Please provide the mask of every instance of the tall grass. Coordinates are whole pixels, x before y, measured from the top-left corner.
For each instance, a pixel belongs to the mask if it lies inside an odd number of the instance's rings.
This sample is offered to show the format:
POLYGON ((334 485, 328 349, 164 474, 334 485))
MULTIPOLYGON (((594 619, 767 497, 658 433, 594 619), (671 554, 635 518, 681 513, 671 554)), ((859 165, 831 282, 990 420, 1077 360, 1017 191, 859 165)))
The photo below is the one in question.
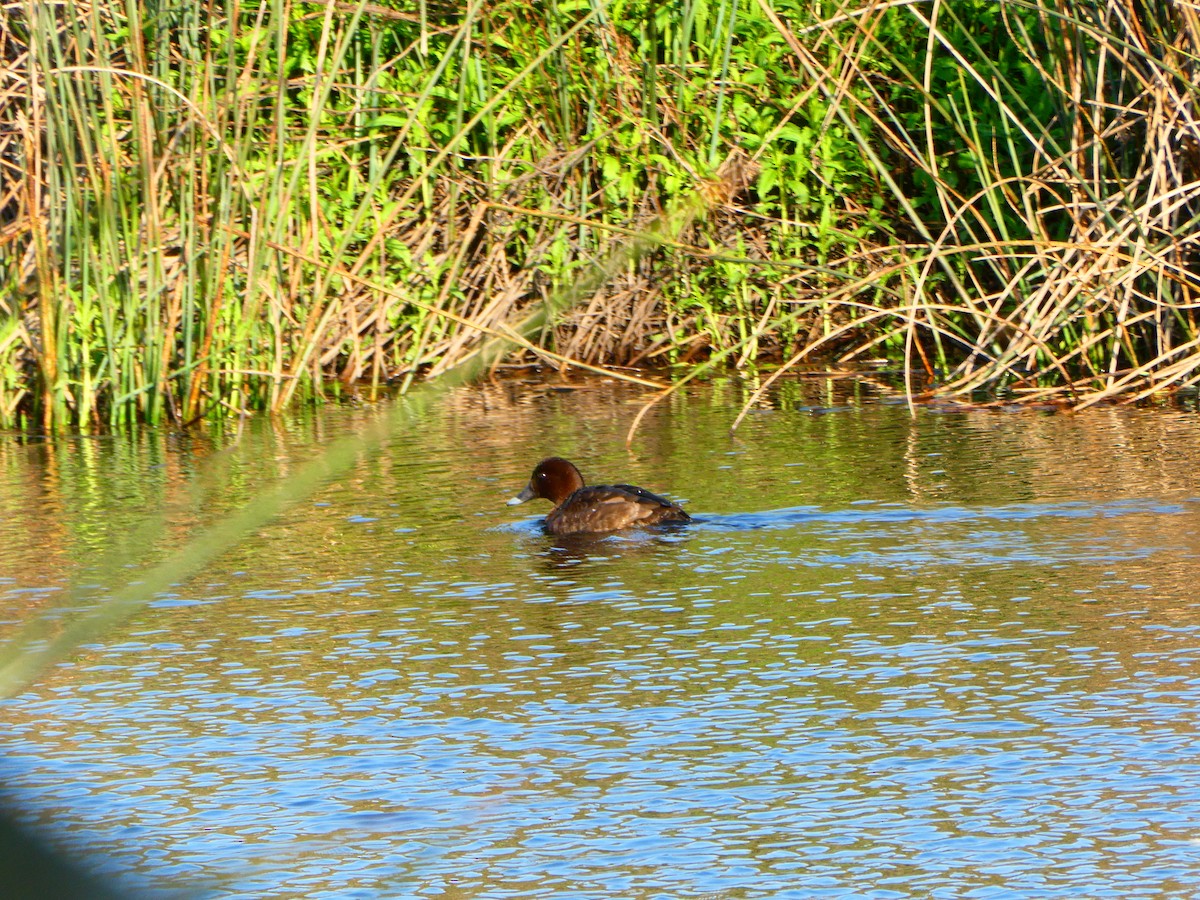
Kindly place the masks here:
MULTIPOLYGON (((853 36, 822 24, 819 31, 845 62, 845 80, 871 88, 868 94, 849 95, 838 112, 868 155, 882 141, 906 171, 894 180, 877 164, 898 211, 897 231, 913 240, 904 253, 911 261, 893 310, 863 310, 855 321, 892 319, 876 339, 854 348, 857 354, 881 341, 903 342, 907 367, 950 372, 937 387, 942 394, 966 394, 1004 382, 1032 399, 1062 394, 1079 407, 1121 394, 1136 400, 1169 386, 1188 386, 1200 379, 1195 311, 1200 283, 1195 231, 1200 208, 1200 124, 1197 114, 1200 17, 1184 4, 1087 3, 1044 0, 1036 3, 948 3, 906 7, 904 15, 923 35, 923 53, 893 38, 899 21, 883 6, 861 9, 853 36), (921 102, 904 103, 872 73, 897 72, 921 102), (856 116, 870 122, 869 135, 851 123, 856 116)), ((777 21, 803 65, 816 75, 823 73, 794 31, 777 21)))
POLYGON ((1195 234, 1200 133, 1196 119, 1198 15, 1185 4, 1048 0, 966 0, 848 5, 755 1, 435 4, 97 0, 73 5, 17 0, 0 20, 0 426, 107 428, 250 412, 497 360, 512 350, 559 365, 750 364, 772 358, 791 366, 819 354, 848 362, 878 355, 904 362, 910 396, 932 389, 959 396, 1005 387, 1026 397, 1061 396, 1078 405, 1200 381, 1195 234))

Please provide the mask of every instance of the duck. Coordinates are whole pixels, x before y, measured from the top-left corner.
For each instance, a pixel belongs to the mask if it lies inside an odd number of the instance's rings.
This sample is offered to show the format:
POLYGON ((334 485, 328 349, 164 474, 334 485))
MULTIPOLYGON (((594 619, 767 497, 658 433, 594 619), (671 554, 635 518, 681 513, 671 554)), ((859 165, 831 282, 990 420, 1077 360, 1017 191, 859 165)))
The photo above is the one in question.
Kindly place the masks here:
POLYGON ((553 535, 600 533, 663 523, 684 523, 692 521, 690 515, 678 505, 643 488, 626 484, 586 486, 579 469, 561 456, 542 459, 534 469, 529 482, 519 494, 508 501, 508 506, 516 505, 535 498, 544 498, 556 505, 545 518, 545 529, 553 535))

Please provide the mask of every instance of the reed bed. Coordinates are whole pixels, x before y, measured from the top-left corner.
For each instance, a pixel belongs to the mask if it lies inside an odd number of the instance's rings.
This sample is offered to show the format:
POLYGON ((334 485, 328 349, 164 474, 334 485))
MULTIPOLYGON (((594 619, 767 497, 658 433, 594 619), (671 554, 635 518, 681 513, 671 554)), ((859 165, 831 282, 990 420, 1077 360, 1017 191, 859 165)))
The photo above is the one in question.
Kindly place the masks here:
POLYGON ((660 367, 678 383, 714 367, 777 364, 777 374, 815 358, 847 365, 884 358, 903 369, 908 396, 1053 400, 1079 406, 1188 388, 1200 380, 1196 256, 1200 143, 1196 98, 1200 12, 1183 2, 976 0, 844 4, 747 0, 553 3, 153 2, 9 0, 0 29, 0 426, 100 429, 238 415, 524 358, 559 366, 660 367))

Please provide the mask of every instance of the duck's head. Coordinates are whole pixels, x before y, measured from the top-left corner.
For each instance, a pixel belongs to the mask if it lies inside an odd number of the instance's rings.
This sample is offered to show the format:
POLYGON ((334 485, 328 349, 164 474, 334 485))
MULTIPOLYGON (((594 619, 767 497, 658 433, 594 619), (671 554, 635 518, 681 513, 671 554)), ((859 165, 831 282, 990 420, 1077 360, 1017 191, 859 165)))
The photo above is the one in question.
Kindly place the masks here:
POLYGON ((578 469, 570 461, 557 457, 552 457, 543 460, 536 466, 526 487, 515 497, 508 501, 508 505, 516 505, 537 497, 548 499, 557 506, 573 493, 584 486, 584 481, 578 469))

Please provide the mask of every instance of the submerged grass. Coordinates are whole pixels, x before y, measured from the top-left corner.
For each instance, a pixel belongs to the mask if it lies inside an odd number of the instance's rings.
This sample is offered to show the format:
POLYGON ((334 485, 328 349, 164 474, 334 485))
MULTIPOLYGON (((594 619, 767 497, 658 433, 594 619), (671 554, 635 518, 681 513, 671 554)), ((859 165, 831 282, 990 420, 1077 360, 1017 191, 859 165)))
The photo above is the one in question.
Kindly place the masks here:
POLYGON ((817 3, 752 0, 484 4, 302 3, 287 0, 58 4, 14 0, 0 22, 0 425, 100 429, 257 411, 462 368, 485 371, 506 356, 603 367, 691 364, 684 376, 774 359, 784 370, 817 356, 849 364, 878 356, 902 363, 909 396, 996 393, 1086 405, 1200 382, 1200 336, 1196 328, 1200 124, 1196 112, 1200 14, 1185 4, 1049 0, 817 3))

